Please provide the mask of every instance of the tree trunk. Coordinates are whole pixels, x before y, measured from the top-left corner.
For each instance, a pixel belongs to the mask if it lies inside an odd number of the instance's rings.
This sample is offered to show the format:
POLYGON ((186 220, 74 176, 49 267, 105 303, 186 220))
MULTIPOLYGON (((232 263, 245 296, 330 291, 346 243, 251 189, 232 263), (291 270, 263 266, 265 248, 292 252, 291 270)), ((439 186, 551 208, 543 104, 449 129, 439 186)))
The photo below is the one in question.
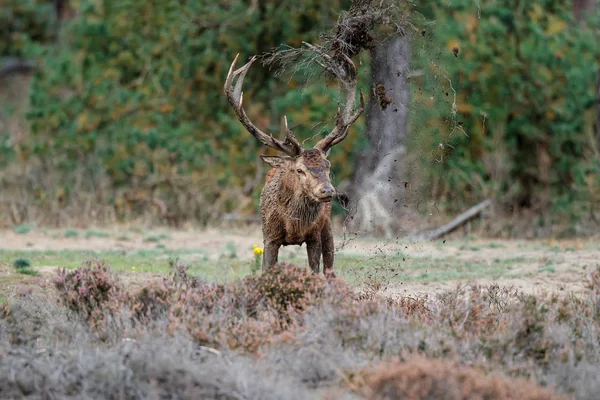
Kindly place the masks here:
POLYGON ((359 158, 351 190, 350 203, 349 227, 355 231, 371 232, 378 231, 390 237, 399 229, 399 218, 403 208, 402 193, 404 185, 404 170, 403 166, 409 109, 409 85, 407 78, 409 71, 410 45, 408 37, 399 37, 378 46, 371 52, 372 67, 371 71, 372 83, 372 90, 367 111, 367 134, 369 145, 359 158))

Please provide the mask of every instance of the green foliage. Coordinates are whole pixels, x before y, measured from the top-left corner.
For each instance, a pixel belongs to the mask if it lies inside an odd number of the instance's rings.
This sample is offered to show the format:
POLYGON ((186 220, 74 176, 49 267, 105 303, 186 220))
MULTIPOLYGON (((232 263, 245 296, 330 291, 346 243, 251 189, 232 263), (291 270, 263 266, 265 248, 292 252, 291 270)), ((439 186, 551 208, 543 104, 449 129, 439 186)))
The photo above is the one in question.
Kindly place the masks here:
POLYGON ((21 224, 13 227, 14 232, 20 235, 25 235, 29 233, 32 229, 32 226, 28 224, 21 224))
POLYGON ((86 240, 88 238, 96 237, 101 238, 105 238, 109 237, 109 234, 107 232, 95 230, 90 230, 86 232, 85 236, 86 240))
POLYGON ((17 57, 30 56, 30 45, 35 42, 44 43, 49 42, 55 39, 56 33, 55 29, 56 23, 55 19, 54 6, 52 1, 37 0, 3 0, 0 9, 0 57, 7 56, 17 57))
POLYGON ((18 270, 25 269, 31 267, 31 261, 28 259, 22 258, 18 258, 14 260, 12 264, 14 268, 18 270))
POLYGON ((79 232, 77 230, 71 229, 69 229, 64 232, 64 237, 69 238, 77 237, 79 236, 79 232))
MULTIPOLYGON (((40 158, 65 174, 75 171, 83 177, 81 190, 95 191, 101 179, 109 178, 111 192, 106 198, 116 209, 118 216, 123 217, 151 208, 148 200, 154 195, 164 199, 168 209, 179 217, 205 220, 222 212, 255 210, 261 183, 256 181, 245 193, 240 190, 257 175, 258 155, 266 150, 243 129, 221 91, 230 63, 238 52, 242 61, 282 44, 301 45, 301 40, 317 40, 318 33, 332 26, 343 1, 261 2, 251 5, 243 1, 213 2, 151 1, 147 2, 82 0, 77 7, 78 17, 68 23, 64 37, 70 37, 67 47, 47 49, 41 59, 42 67, 35 80, 31 96, 32 109, 29 116, 34 138, 22 151, 25 158, 40 158)), ((283 114, 287 114, 292 127, 301 138, 322 134, 321 130, 310 131, 317 122, 333 123, 338 95, 337 85, 314 82, 303 92, 298 80, 287 81, 273 77, 273 73, 257 64, 249 73, 244 104, 250 117, 260 127, 277 135, 283 114)), ((332 157, 334 172, 339 179, 347 178, 353 173, 350 161, 360 135, 357 131, 332 157)))
POLYGON ((18 258, 14 260, 12 264, 16 271, 21 274, 26 275, 36 276, 39 275, 38 271, 32 268, 32 264, 30 260, 25 258, 18 258))
MULTIPOLYGON (((319 34, 333 27, 341 10, 349 8, 350 0, 187 2, 176 0, 146 2, 81 0, 70 2, 76 18, 57 24, 53 2, 38 0, 6 0, 0 9, 0 57, 27 57, 39 63, 30 98, 29 122, 32 134, 17 147, 12 144, 10 133, 0 132, 0 162, 3 167, 19 162, 28 175, 26 198, 40 208, 75 214, 93 197, 104 214, 124 219, 153 210, 153 199, 163 199, 169 219, 206 222, 228 212, 255 213, 266 167, 257 156, 270 152, 249 135, 235 117, 221 90, 234 55, 240 53, 240 65, 253 55, 265 53, 284 44, 297 47, 304 41, 319 42, 319 34), (63 38, 60 48, 55 45, 58 34, 63 38)), ((424 26, 412 43, 412 89, 408 165, 415 168, 419 199, 430 198, 445 211, 455 213, 487 196, 502 200, 507 210, 530 209, 542 215, 536 227, 544 227, 550 214, 573 221, 587 214, 600 197, 600 167, 593 137, 594 86, 600 55, 596 30, 580 28, 573 19, 572 3, 549 0, 534 2, 482 1, 459 0, 451 2, 430 2, 418 8, 411 28, 424 26)), ((308 146, 332 127, 339 96, 337 84, 318 79, 306 84, 295 74, 288 80, 256 62, 246 80, 244 105, 250 118, 263 130, 280 136, 282 116, 286 114, 295 133, 308 146)), ((363 115, 354 126, 350 135, 330 154, 335 184, 352 178, 358 152, 365 144, 363 115)), ((359 86, 368 94, 370 60, 364 52, 354 58, 359 70, 359 86)), ((597 12, 587 16, 590 28, 600 26, 597 12)))
POLYGON ((18 272, 23 275, 36 276, 40 275, 38 274, 40 273, 36 270, 32 268, 21 268, 23 269, 19 269, 18 272))
MULTIPOLYGON (((548 211, 581 213, 574 205, 578 200, 581 204, 597 198, 599 169, 594 142, 590 135, 593 125, 587 117, 594 109, 594 89, 600 57, 597 32, 590 29, 581 29, 574 19, 571 2, 548 0, 537 2, 519 2, 518 11, 514 11, 515 2, 506 0, 476 3, 467 0, 434 3, 428 16, 436 21, 435 30, 424 34, 423 47, 437 42, 444 46, 436 59, 431 59, 417 47, 416 62, 426 73, 416 86, 413 106, 428 105, 417 119, 422 128, 412 139, 411 147, 425 150, 422 160, 427 166, 422 173, 432 196, 447 203, 449 209, 455 212, 488 196, 503 200, 510 209, 527 208, 544 213, 548 211), (456 57, 452 50, 456 47, 459 51, 456 57)), ((598 26, 600 19, 597 12, 589 17, 589 26, 598 26)))

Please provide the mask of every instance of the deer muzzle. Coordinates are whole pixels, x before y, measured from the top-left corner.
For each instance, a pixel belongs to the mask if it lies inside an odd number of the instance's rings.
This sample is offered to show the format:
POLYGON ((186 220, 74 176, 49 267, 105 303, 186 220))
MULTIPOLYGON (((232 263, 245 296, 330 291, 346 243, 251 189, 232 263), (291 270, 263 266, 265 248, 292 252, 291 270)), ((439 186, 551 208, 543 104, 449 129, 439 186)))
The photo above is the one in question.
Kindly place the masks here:
POLYGON ((322 187, 319 191, 319 195, 317 196, 320 202, 331 202, 335 193, 335 189, 331 186, 324 186, 326 187, 322 187))

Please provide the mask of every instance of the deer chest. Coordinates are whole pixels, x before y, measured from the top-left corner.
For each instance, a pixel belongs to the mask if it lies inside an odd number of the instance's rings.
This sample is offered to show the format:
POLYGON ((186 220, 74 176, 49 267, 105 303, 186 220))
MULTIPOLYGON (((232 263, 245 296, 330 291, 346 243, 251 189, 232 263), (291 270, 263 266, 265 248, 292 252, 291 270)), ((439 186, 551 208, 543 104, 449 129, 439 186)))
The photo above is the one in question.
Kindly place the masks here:
POLYGON ((309 241, 319 236, 320 229, 320 224, 316 221, 310 224, 302 224, 297 222, 291 221, 287 221, 284 228, 283 245, 300 245, 307 241, 309 241))

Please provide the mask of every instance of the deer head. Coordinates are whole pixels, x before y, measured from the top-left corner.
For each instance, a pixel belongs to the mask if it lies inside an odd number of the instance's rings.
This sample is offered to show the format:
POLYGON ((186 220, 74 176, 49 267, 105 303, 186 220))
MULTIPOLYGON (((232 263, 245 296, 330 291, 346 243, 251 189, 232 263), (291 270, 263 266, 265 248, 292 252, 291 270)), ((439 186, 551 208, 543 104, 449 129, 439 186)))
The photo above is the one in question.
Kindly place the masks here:
POLYGON ((305 196, 314 201, 323 202, 330 202, 333 198, 335 191, 330 180, 330 163, 319 149, 309 149, 303 151, 299 156, 293 157, 267 156, 261 155, 263 161, 275 168, 280 168, 283 172, 282 184, 284 188, 294 192, 298 197, 305 196))
POLYGON ((358 109, 354 110, 356 103, 356 67, 349 57, 342 56, 343 64, 326 55, 325 59, 329 63, 321 65, 338 78, 342 84, 345 92, 346 101, 343 109, 338 105, 336 124, 331 132, 311 149, 303 149, 293 133, 288 127, 287 119, 284 115, 285 139, 281 141, 261 131, 250 121, 243 108, 243 93, 242 88, 244 79, 256 56, 241 68, 234 70, 239 54, 233 60, 229 70, 224 87, 224 92, 237 117, 249 133, 265 145, 286 154, 286 156, 260 156, 265 162, 275 168, 281 168, 284 172, 283 185, 288 184, 313 200, 323 202, 331 201, 335 192, 330 180, 330 162, 326 159, 332 147, 345 139, 351 126, 364 110, 364 99, 361 91, 360 96, 360 104, 358 109), (234 77, 238 78, 236 84, 232 86, 234 77))

